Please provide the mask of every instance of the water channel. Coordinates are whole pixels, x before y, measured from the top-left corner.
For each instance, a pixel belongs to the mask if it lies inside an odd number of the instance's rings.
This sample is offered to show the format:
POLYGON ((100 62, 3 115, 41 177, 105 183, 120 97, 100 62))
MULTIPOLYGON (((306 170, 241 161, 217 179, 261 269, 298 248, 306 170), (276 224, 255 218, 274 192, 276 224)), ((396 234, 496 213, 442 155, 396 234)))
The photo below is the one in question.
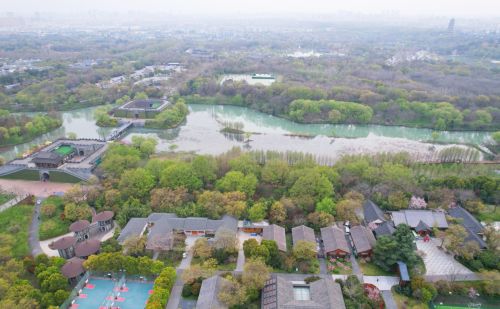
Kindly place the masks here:
MULTIPOLYGON (((192 151, 205 154, 219 154, 228 150, 235 146, 245 147, 255 150, 299 151, 313 154, 317 156, 338 157, 344 154, 351 154, 407 151, 416 155, 432 153, 448 145, 434 145, 424 142, 432 140, 432 130, 428 129, 366 125, 300 124, 242 107, 231 106, 189 105, 190 112, 184 124, 174 129, 158 131, 134 128, 123 140, 128 142, 134 134, 149 135, 157 137, 159 141, 158 150, 163 151, 171 149, 179 151, 192 151), (222 133, 223 122, 242 122, 245 131, 254 132, 250 137, 251 141, 247 146, 243 142, 243 136, 222 133)), ((27 151, 30 147, 63 137, 72 131, 79 138, 103 138, 113 129, 96 127, 93 115, 94 107, 62 112, 63 126, 28 143, 2 149, 0 155, 9 160, 27 151)), ((444 131, 439 133, 437 141, 453 144, 470 144, 481 145, 491 141, 489 132, 452 132, 444 131)))

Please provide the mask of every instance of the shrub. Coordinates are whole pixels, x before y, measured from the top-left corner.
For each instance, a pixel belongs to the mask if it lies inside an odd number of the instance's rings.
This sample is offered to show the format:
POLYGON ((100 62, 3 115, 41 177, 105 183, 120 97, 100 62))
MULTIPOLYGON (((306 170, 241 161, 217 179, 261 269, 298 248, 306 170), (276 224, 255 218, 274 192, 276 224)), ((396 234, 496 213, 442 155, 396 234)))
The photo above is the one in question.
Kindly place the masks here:
POLYGON ((43 204, 41 208, 41 214, 45 217, 49 218, 53 216, 55 213, 57 208, 56 205, 52 204, 43 204))
POLYGON ((193 295, 192 292, 192 286, 189 284, 185 284, 183 287, 182 292, 182 296, 184 297, 188 297, 193 295))

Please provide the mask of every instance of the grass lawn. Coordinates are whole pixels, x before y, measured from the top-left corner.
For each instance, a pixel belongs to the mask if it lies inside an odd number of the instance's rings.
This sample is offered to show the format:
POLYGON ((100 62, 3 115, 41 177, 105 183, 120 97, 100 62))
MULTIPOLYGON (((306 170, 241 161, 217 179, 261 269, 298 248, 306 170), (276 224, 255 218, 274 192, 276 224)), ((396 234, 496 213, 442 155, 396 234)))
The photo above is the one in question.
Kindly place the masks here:
POLYGON ((41 221, 39 232, 39 236, 40 240, 44 240, 59 236, 68 233, 71 222, 63 219, 64 215, 64 203, 61 197, 51 196, 43 201, 42 206, 42 213, 40 217, 41 221), (43 207, 50 204, 56 206, 54 213, 50 216, 43 215, 43 207))
POLYGON ((14 195, 5 193, 0 193, 0 205, 1 205, 14 198, 14 195))
POLYGON ((398 308, 417 309, 429 309, 428 305, 417 301, 417 300, 408 297, 404 295, 398 293, 393 289, 392 288, 392 293, 398 308))
POLYGON ((486 209, 485 211, 480 213, 477 217, 480 221, 500 221, 500 207, 496 207, 493 205, 487 205, 486 209))
POLYGON ((386 276, 395 275, 395 273, 393 272, 386 271, 382 269, 373 263, 369 262, 364 262, 359 259, 358 260, 357 259, 358 263, 359 264, 363 274, 365 275, 372 276, 386 276))
POLYGON ((38 171, 32 170, 21 170, 17 172, 16 172, 0 177, 0 178, 11 179, 27 180, 34 181, 38 181, 40 180, 40 176, 38 171))
POLYGON ((4 248, 8 247, 9 253, 16 258, 20 258, 30 254, 28 239, 29 230, 29 226, 34 208, 32 205, 16 205, 0 213, 0 234, 7 234, 6 239, 2 239, 2 247, 4 248))

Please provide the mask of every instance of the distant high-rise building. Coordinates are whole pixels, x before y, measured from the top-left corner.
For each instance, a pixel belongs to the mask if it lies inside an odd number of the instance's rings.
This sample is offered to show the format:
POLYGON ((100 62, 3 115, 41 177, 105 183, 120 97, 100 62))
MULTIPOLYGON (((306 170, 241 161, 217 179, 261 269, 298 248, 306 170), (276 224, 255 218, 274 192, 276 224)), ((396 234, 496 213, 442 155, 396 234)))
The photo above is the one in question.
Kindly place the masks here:
POLYGON ((448 33, 453 34, 454 32, 455 23, 455 19, 453 18, 451 19, 450 20, 448 26, 448 33))

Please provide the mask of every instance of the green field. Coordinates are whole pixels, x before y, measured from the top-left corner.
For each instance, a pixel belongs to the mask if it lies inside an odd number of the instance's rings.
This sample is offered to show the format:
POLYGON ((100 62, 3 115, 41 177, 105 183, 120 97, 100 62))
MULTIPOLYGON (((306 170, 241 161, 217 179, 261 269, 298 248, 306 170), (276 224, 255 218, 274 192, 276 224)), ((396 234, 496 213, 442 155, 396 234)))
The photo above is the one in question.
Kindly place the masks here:
POLYGON ((1 205, 14 198, 14 195, 6 193, 0 193, 0 205, 1 205))
POLYGON ((74 150, 75 149, 71 146, 67 145, 61 145, 61 146, 55 149, 54 152, 58 154, 63 157, 68 155, 72 153, 74 150))
MULTIPOLYGON (((39 172, 36 170, 22 170, 0 177, 6 179, 11 179, 35 181, 39 181, 40 179, 39 172)), ((64 172, 54 171, 50 171, 50 182, 71 183, 77 183, 83 181, 78 178, 68 174, 64 172)))
POLYGON ((30 254, 28 241, 29 225, 31 221, 33 210, 34 209, 32 205, 16 205, 0 213, 0 236, 2 244, 2 247, 8 250, 9 254, 17 258, 21 258, 30 254))

